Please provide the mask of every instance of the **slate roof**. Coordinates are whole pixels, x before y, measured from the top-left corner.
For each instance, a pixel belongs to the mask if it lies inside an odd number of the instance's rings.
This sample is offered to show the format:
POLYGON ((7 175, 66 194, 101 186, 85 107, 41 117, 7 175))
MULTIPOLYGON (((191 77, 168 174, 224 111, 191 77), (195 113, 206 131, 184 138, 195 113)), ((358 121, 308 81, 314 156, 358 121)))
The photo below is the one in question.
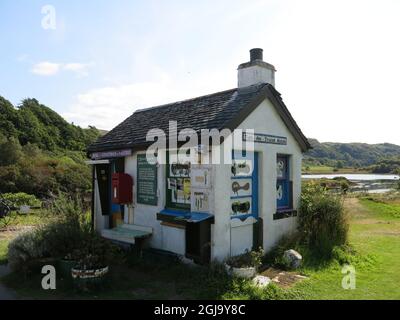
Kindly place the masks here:
POLYGON ((303 134, 283 102, 280 93, 270 84, 265 83, 242 88, 237 88, 195 98, 140 110, 135 112, 123 122, 89 146, 88 153, 133 148, 143 148, 154 142, 146 142, 146 135, 149 130, 155 128, 161 129, 168 135, 169 121, 178 121, 178 131, 185 128, 191 128, 198 132, 202 129, 216 129, 221 130, 225 128, 234 130, 265 98, 269 98, 284 122, 296 139, 304 152, 311 147, 307 139, 303 134))

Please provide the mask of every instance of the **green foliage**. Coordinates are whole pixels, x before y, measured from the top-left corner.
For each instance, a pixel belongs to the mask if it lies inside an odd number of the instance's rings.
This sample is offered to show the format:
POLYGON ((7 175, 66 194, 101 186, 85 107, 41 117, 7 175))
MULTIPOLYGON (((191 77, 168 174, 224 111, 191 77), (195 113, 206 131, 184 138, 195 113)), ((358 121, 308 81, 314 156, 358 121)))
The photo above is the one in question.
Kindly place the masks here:
POLYGON ((372 172, 377 173, 383 174, 390 173, 399 174, 400 172, 400 156, 396 156, 398 157, 387 157, 389 158, 379 160, 377 163, 369 167, 369 168, 372 172))
POLYGON ((240 255, 231 257, 226 261, 227 264, 233 267, 240 268, 251 267, 255 267, 257 268, 261 266, 262 262, 262 257, 264 256, 264 252, 262 248, 261 247, 256 251, 254 250, 250 251, 246 250, 246 252, 240 255))
POLYGON ((378 198, 370 197, 362 199, 361 198, 361 203, 371 210, 386 217, 391 218, 400 218, 400 204, 398 203, 387 203, 383 201, 378 198))
POLYGON ((339 246, 345 244, 347 240, 348 226, 348 222, 344 212, 342 201, 340 197, 332 194, 318 184, 314 183, 308 183, 303 186, 299 210, 299 224, 298 228, 302 241, 308 246, 317 254, 323 256, 331 256, 332 251, 335 246, 339 246))
POLYGON ((28 271, 29 267, 38 259, 45 258, 63 258, 67 256, 71 259, 76 260, 81 266, 92 267, 106 264, 111 261, 115 261, 119 252, 114 245, 99 236, 92 228, 89 217, 84 211, 80 198, 71 198, 61 193, 49 209, 50 217, 45 224, 40 225, 36 228, 12 240, 9 247, 9 252, 8 259, 11 267, 15 270, 28 271))
POLYGON ((280 268, 286 270, 290 269, 286 262, 283 258, 284 253, 286 250, 293 249, 297 251, 303 256, 305 252, 305 248, 301 244, 300 233, 294 231, 293 233, 282 236, 278 242, 263 258, 263 264, 268 265, 273 265, 280 268))
POLYGON ((16 271, 22 271, 27 272, 31 263, 35 260, 42 258, 47 256, 47 250, 46 246, 47 242, 44 241, 42 233, 36 230, 32 230, 23 233, 19 235, 10 242, 8 248, 8 261, 10 268, 16 271))
POLYGON ((18 207, 23 205, 34 206, 32 207, 37 207, 41 205, 41 201, 37 199, 34 195, 31 195, 21 192, 17 193, 10 193, 2 194, 2 197, 14 206, 18 207))
MULTIPOLYGON (((361 166, 370 166, 375 164, 383 159, 392 157, 399 161, 400 153, 400 146, 388 143, 378 144, 352 143, 330 143, 332 142, 321 143, 315 139, 308 138, 313 148, 306 153, 305 158, 305 163, 309 166, 314 165, 322 165, 334 167, 338 169, 345 167, 359 168, 361 166)), ((381 172, 383 171, 375 171, 378 173, 387 173, 392 171, 381 172)), ((383 170, 384 168, 382 167, 375 170, 383 170)))
POLYGON ((71 193, 90 191, 91 185, 91 176, 89 167, 84 163, 86 147, 100 136, 100 131, 93 127, 83 129, 67 122, 60 116, 49 108, 41 104, 35 99, 25 99, 17 109, 8 101, 1 97, 0 99, 0 192, 9 193, 23 192, 36 195, 37 197, 44 198, 61 191, 71 193))

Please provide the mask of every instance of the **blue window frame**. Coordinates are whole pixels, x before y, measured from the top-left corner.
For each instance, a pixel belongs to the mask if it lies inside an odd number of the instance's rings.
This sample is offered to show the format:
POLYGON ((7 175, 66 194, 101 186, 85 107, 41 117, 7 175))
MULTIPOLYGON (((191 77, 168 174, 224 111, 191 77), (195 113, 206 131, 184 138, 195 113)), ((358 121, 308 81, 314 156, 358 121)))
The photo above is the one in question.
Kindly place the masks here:
POLYGON ((276 196, 277 200, 277 210, 291 209, 291 201, 292 195, 291 197, 292 189, 291 191, 290 170, 290 160, 289 156, 283 155, 278 155, 277 158, 276 168, 277 172, 276 196))
POLYGON ((231 176, 231 219, 237 218, 243 220, 250 216, 257 218, 258 216, 258 154, 255 152, 251 152, 233 151, 232 157, 231 176))

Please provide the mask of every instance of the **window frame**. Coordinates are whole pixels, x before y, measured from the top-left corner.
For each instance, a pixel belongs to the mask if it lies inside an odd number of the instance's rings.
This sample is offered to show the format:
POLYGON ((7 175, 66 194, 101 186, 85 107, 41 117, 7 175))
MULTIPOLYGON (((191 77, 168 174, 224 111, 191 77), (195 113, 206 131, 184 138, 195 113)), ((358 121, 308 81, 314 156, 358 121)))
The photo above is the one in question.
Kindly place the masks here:
POLYGON ((293 196, 293 192, 291 176, 291 155, 283 154, 277 154, 275 165, 277 169, 278 160, 283 159, 285 164, 284 173, 284 177, 277 177, 276 182, 276 192, 279 185, 283 185, 284 199, 285 204, 280 206, 279 202, 280 200, 276 199, 276 206, 277 212, 291 210, 293 209, 293 202, 292 200, 293 196))

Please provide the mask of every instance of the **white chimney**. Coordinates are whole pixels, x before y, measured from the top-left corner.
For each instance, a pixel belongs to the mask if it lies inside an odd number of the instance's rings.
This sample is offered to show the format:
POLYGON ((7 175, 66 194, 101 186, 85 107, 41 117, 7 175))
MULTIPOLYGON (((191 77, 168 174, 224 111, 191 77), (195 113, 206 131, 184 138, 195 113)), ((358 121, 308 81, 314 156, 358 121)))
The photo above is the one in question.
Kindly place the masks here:
POLYGON ((263 61, 263 49, 258 48, 250 49, 250 61, 242 64, 238 68, 238 87, 240 88, 261 83, 267 83, 271 84, 275 87, 275 72, 276 70, 274 66, 263 61))

